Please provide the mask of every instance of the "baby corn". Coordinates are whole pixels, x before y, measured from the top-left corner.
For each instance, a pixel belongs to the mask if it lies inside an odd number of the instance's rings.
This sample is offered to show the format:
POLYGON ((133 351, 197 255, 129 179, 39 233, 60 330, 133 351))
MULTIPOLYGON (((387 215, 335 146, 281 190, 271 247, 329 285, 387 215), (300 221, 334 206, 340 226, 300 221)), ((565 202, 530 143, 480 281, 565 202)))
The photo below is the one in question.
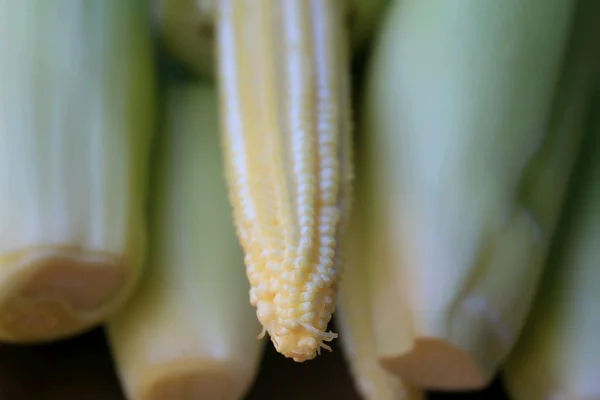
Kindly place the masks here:
POLYGON ((377 358, 370 303, 372 297, 370 293, 368 263, 365 253, 371 246, 365 245, 371 239, 364 235, 369 222, 365 217, 365 198, 364 194, 369 188, 369 171, 364 167, 357 174, 357 180, 351 218, 344 244, 344 274, 340 284, 340 290, 338 298, 338 309, 335 316, 336 325, 340 331, 340 342, 347 362, 354 381, 356 390, 364 400, 420 400, 424 398, 423 390, 405 384, 401 379, 383 368, 379 363, 377 358))
POLYGON ((366 234, 377 250, 370 250, 369 266, 374 287, 372 304, 377 352, 383 366, 415 385, 436 390, 471 390, 487 386, 516 341, 532 302, 581 136, 577 130, 570 131, 549 124, 553 99, 567 47, 576 3, 570 0, 394 0, 388 12, 373 57, 365 100, 365 138, 372 146, 373 179, 375 183, 369 210, 374 225, 366 234))
POLYGON ((109 336, 123 385, 131 400, 205 400, 240 399, 251 384, 256 372, 264 342, 256 341, 253 331, 260 327, 247 300, 248 283, 243 273, 243 255, 234 231, 222 169, 219 139, 216 90, 212 85, 204 83, 180 83, 170 82, 166 89, 165 131, 161 138, 153 192, 150 262, 132 299, 109 323, 109 336))
MULTIPOLYGON (((600 312, 600 250, 600 48, 597 43, 600 32, 598 21, 600 14, 600 3, 595 0, 580 0, 578 16, 575 21, 575 30, 560 90, 555 103, 555 117, 553 125, 574 136, 587 130, 562 221, 553 243, 553 250, 535 303, 524 331, 506 364, 504 375, 507 389, 513 400, 585 400, 600 399, 600 348, 599 344, 600 312)), ((550 186, 557 178, 549 174, 537 183, 550 186)), ((564 143, 557 142, 554 147, 564 150, 564 143)))
POLYGON ((557 236, 557 257, 552 259, 531 317, 518 345, 506 364, 505 373, 506 386, 512 400, 596 400, 600 398, 600 350, 598 335, 600 324, 600 292, 597 287, 600 280, 600 154, 600 102, 596 102, 595 116, 587 147, 581 160, 574 190, 570 193, 565 222, 557 236))
POLYGON ((226 162, 226 173, 237 232, 245 253, 247 276, 251 284, 250 301, 257 309, 257 316, 279 352, 299 362, 311 359, 337 335, 326 331, 335 306, 340 270, 337 254, 340 236, 348 216, 352 172, 351 167, 348 69, 346 35, 342 22, 343 2, 311 0, 222 0, 217 6, 219 72, 222 112, 222 140, 226 162))
POLYGON ((0 339, 23 342, 55 339, 77 333, 99 323, 125 301, 137 280, 145 251, 146 174, 154 123, 154 73, 150 31, 147 24, 147 9, 144 0, 19 0, 0 0, 0 53, 2 57, 2 77, 0 87, 0 339))

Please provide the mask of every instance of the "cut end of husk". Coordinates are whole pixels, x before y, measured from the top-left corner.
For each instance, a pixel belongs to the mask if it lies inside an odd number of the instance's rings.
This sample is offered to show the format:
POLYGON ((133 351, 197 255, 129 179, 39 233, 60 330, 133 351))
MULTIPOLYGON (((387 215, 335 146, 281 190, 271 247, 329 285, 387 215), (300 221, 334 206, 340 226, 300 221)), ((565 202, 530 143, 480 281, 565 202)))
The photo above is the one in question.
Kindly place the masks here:
POLYGON ((76 249, 50 248, 28 249, 1 259, 9 272, 4 275, 0 292, 0 339, 12 342, 34 342, 58 339, 80 333, 98 324, 114 310, 125 299, 129 280, 125 275, 129 269, 124 259, 113 255, 76 249))
POLYGON ((381 357, 380 362, 385 369, 403 378, 406 382, 419 387, 426 387, 431 390, 458 391, 468 387, 474 390, 483 388, 489 384, 489 377, 478 363, 473 359, 469 353, 445 341, 435 338, 419 338, 414 341, 413 348, 405 354, 395 357, 381 357))
POLYGON ((131 394, 131 398, 142 400, 187 399, 232 399, 240 395, 238 382, 249 380, 244 376, 238 376, 242 368, 234 362, 222 361, 217 361, 213 359, 191 358, 187 360, 178 360, 168 363, 157 365, 145 372, 136 391, 131 394))

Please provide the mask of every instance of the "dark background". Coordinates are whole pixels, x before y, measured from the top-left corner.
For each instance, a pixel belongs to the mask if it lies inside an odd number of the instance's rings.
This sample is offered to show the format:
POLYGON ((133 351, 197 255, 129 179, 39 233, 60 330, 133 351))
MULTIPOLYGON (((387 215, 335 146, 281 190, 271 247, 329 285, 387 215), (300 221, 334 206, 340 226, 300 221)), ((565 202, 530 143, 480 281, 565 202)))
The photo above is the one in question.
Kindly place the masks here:
MULTIPOLYGON (((102 330, 98 329, 89 333, 70 340, 47 345, 31 346, 0 345, 0 400, 124 400, 113 366, 102 330)), ((344 362, 341 350, 334 344, 332 353, 325 352, 314 360, 302 364, 296 363, 276 353, 270 343, 266 349, 260 372, 253 388, 245 400, 359 400, 344 362)), ((507 399, 502 390, 500 384, 496 382, 488 390, 476 393, 458 394, 431 394, 428 399, 439 400, 474 400, 478 399, 497 400, 507 399)))

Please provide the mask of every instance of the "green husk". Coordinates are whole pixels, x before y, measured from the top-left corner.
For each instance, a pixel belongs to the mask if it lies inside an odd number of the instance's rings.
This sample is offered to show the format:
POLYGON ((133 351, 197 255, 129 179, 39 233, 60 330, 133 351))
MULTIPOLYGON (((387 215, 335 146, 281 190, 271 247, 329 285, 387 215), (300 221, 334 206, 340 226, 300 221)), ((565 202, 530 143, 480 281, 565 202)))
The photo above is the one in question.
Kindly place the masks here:
POLYGON ((372 313, 378 357, 383 366, 412 384, 431 389, 462 390, 482 388, 488 384, 518 338, 535 292, 546 252, 557 219, 570 170, 580 142, 580 131, 564 129, 564 117, 576 125, 582 117, 581 99, 577 99, 570 114, 551 120, 551 109, 570 32, 574 3, 568 0, 534 1, 452 0, 441 3, 433 0, 405 0, 393 2, 386 16, 369 71, 363 130, 371 151, 373 188, 368 205, 374 225, 366 234, 371 246, 368 266, 372 274, 372 313))
POLYGON ((7 341, 32 342, 58 339, 79 333, 99 324, 125 302, 140 275, 146 248, 146 227, 147 171, 155 121, 154 60, 145 2, 141 0, 80 0, 22 1, 0 0, 0 50, 3 76, 0 82, 0 289, 0 338, 7 341))
MULTIPOLYGON (((600 12, 600 3, 593 0, 582 0, 575 38, 579 51, 580 68, 572 68, 571 82, 578 82, 579 96, 585 95, 587 100, 595 93, 595 101, 590 109, 587 102, 573 100, 573 96, 566 95, 561 102, 565 115, 580 108, 579 112, 591 110, 586 135, 559 230, 553 242, 553 249, 540 290, 524 331, 505 368, 505 378, 507 389, 514 400, 587 400, 600 399, 600 349, 598 337, 600 326, 600 291, 597 286, 600 279, 600 81, 600 49, 597 45, 597 39, 600 35, 600 27, 597 23, 600 12)), ((564 128, 572 133, 581 130, 581 124, 564 119, 564 128)), ((577 57, 573 57, 573 63, 577 63, 577 57)))
POLYGON ((139 400, 241 399, 254 380, 264 342, 255 339, 260 327, 248 302, 249 285, 244 274, 243 256, 234 231, 223 175, 216 90, 210 83, 169 83, 166 89, 166 115, 153 188, 151 253, 146 272, 133 298, 109 323, 109 337, 122 384, 129 398, 139 400))

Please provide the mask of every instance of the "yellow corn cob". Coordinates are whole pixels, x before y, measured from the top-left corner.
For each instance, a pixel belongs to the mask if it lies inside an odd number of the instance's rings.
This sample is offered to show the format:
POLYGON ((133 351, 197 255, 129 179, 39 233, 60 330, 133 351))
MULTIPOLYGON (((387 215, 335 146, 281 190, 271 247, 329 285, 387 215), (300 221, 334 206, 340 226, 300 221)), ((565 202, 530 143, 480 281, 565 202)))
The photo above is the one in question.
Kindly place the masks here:
POLYGON ((336 255, 340 233, 343 229, 349 206, 351 175, 350 157, 349 94, 345 33, 341 19, 343 12, 342 3, 337 1, 277 0, 222 0, 217 8, 220 88, 221 93, 223 145, 226 156, 226 172, 238 235, 244 249, 248 278, 251 284, 250 301, 257 309, 257 316, 279 352, 298 361, 310 360, 337 335, 325 331, 334 309, 340 270, 336 255))
POLYGON ((122 382, 130 399, 145 400, 240 399, 255 376, 263 342, 256 341, 254 332, 260 328, 247 301, 248 283, 243 274, 243 255, 233 229, 222 168, 219 140, 216 91, 211 85, 192 83, 172 83, 167 87, 165 130, 162 140, 153 192, 151 261, 134 296, 109 324, 109 335, 122 382))
POLYGON ((0 336, 4 340, 23 342, 54 339, 79 332, 98 323, 117 308, 127 297, 138 277, 145 247, 145 227, 146 172, 154 119, 153 62, 145 2, 113 0, 92 1, 82 0, 0 0, 0 53, 3 57, 0 90, 0 336))

